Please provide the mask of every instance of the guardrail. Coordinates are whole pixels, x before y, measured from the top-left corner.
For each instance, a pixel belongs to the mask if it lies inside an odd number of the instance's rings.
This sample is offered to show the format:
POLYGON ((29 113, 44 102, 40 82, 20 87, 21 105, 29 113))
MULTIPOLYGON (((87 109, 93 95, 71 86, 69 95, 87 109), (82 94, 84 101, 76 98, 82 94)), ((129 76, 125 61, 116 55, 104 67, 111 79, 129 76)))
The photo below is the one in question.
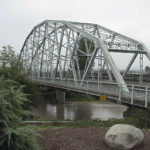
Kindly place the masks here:
POLYGON ((121 103, 122 102, 127 103, 132 105, 136 105, 138 106, 147 108, 148 106, 148 102, 150 102, 150 88, 149 86, 145 86, 133 85, 127 84, 127 89, 128 87, 129 92, 126 92, 122 90, 122 87, 124 87, 124 85, 116 83, 100 82, 88 80, 82 82, 84 83, 80 86, 81 80, 78 80, 76 81, 72 79, 63 79, 57 78, 53 79, 45 78, 41 77, 41 78, 30 77, 32 80, 38 82, 42 84, 49 85, 55 87, 72 90, 75 91, 86 93, 94 95, 105 95, 116 100, 121 103))

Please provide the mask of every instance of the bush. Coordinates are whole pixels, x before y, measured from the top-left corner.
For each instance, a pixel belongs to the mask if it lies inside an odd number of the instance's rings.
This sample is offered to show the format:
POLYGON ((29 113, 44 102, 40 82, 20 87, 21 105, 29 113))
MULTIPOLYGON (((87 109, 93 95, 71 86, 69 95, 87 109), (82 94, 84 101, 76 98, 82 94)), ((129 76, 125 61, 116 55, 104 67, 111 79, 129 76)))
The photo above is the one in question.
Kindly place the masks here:
POLYGON ((23 87, 21 86, 16 82, 12 80, 5 80, 5 79, 1 77, 0 80, 0 149, 7 150, 37 150, 40 148, 39 147, 36 141, 36 135, 34 132, 34 130, 28 127, 20 127, 22 120, 23 117, 29 115, 29 113, 23 109, 23 108, 25 104, 26 103, 30 101, 26 98, 26 94, 23 93, 23 87))
POLYGON ((131 117, 136 127, 137 126, 139 128, 150 128, 150 107, 147 109, 137 109, 132 113, 131 117))

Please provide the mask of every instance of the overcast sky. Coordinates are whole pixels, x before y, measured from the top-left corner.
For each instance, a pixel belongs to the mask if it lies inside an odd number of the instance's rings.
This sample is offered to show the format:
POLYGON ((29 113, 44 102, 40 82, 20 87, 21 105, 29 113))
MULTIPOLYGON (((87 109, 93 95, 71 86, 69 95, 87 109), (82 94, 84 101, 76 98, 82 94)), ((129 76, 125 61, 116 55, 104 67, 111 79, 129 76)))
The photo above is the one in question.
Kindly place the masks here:
POLYGON ((67 20, 72 21, 85 22, 96 23, 123 34, 140 41, 145 43, 150 51, 150 0, 0 0, 0 47, 8 44, 14 47, 15 50, 19 52, 24 41, 26 37, 33 27, 44 20, 67 20))

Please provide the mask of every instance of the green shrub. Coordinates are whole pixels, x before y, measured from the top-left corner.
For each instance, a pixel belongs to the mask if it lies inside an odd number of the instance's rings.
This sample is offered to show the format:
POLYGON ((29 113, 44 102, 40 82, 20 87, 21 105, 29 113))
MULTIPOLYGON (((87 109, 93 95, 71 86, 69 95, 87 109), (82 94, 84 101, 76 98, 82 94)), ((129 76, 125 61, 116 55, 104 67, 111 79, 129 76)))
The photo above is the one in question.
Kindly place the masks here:
POLYGON ((4 128, 3 132, 4 132, 3 136, 3 140, 2 138, 0 145, 1 144, 3 149, 8 150, 38 150, 40 149, 37 143, 36 142, 36 136, 37 136, 35 132, 34 132, 32 128, 28 127, 24 127, 12 128, 6 127, 8 128, 4 128))
POLYGON ((132 113, 131 117, 136 127, 137 126, 139 128, 150 128, 150 107, 147 109, 137 109, 132 113))
POLYGON ((26 98, 26 94, 23 93, 23 87, 21 86, 16 82, 12 80, 5 80, 5 79, 1 77, 0 80, 0 149, 5 150, 37 150, 40 148, 39 147, 36 141, 36 134, 35 134, 33 129, 28 127, 19 127, 21 126, 22 118, 29 115, 29 113, 23 109, 26 102, 30 101, 26 98))

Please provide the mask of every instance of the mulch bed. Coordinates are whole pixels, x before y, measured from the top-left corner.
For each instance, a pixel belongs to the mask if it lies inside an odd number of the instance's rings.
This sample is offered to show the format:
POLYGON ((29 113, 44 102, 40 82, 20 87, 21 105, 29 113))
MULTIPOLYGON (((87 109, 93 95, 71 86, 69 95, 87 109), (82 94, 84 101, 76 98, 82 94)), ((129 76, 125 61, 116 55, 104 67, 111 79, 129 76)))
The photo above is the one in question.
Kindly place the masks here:
MULTIPOLYGON (((72 128, 54 129, 46 129, 38 132, 43 136, 38 138, 39 143, 43 149, 44 150, 117 150, 115 149, 110 148, 105 144, 104 139, 105 133, 106 133, 108 129, 104 128, 91 128, 87 127, 89 128, 72 128)), ((143 143, 139 146, 131 150, 150 150, 150 131, 144 131, 144 139, 143 143)))

